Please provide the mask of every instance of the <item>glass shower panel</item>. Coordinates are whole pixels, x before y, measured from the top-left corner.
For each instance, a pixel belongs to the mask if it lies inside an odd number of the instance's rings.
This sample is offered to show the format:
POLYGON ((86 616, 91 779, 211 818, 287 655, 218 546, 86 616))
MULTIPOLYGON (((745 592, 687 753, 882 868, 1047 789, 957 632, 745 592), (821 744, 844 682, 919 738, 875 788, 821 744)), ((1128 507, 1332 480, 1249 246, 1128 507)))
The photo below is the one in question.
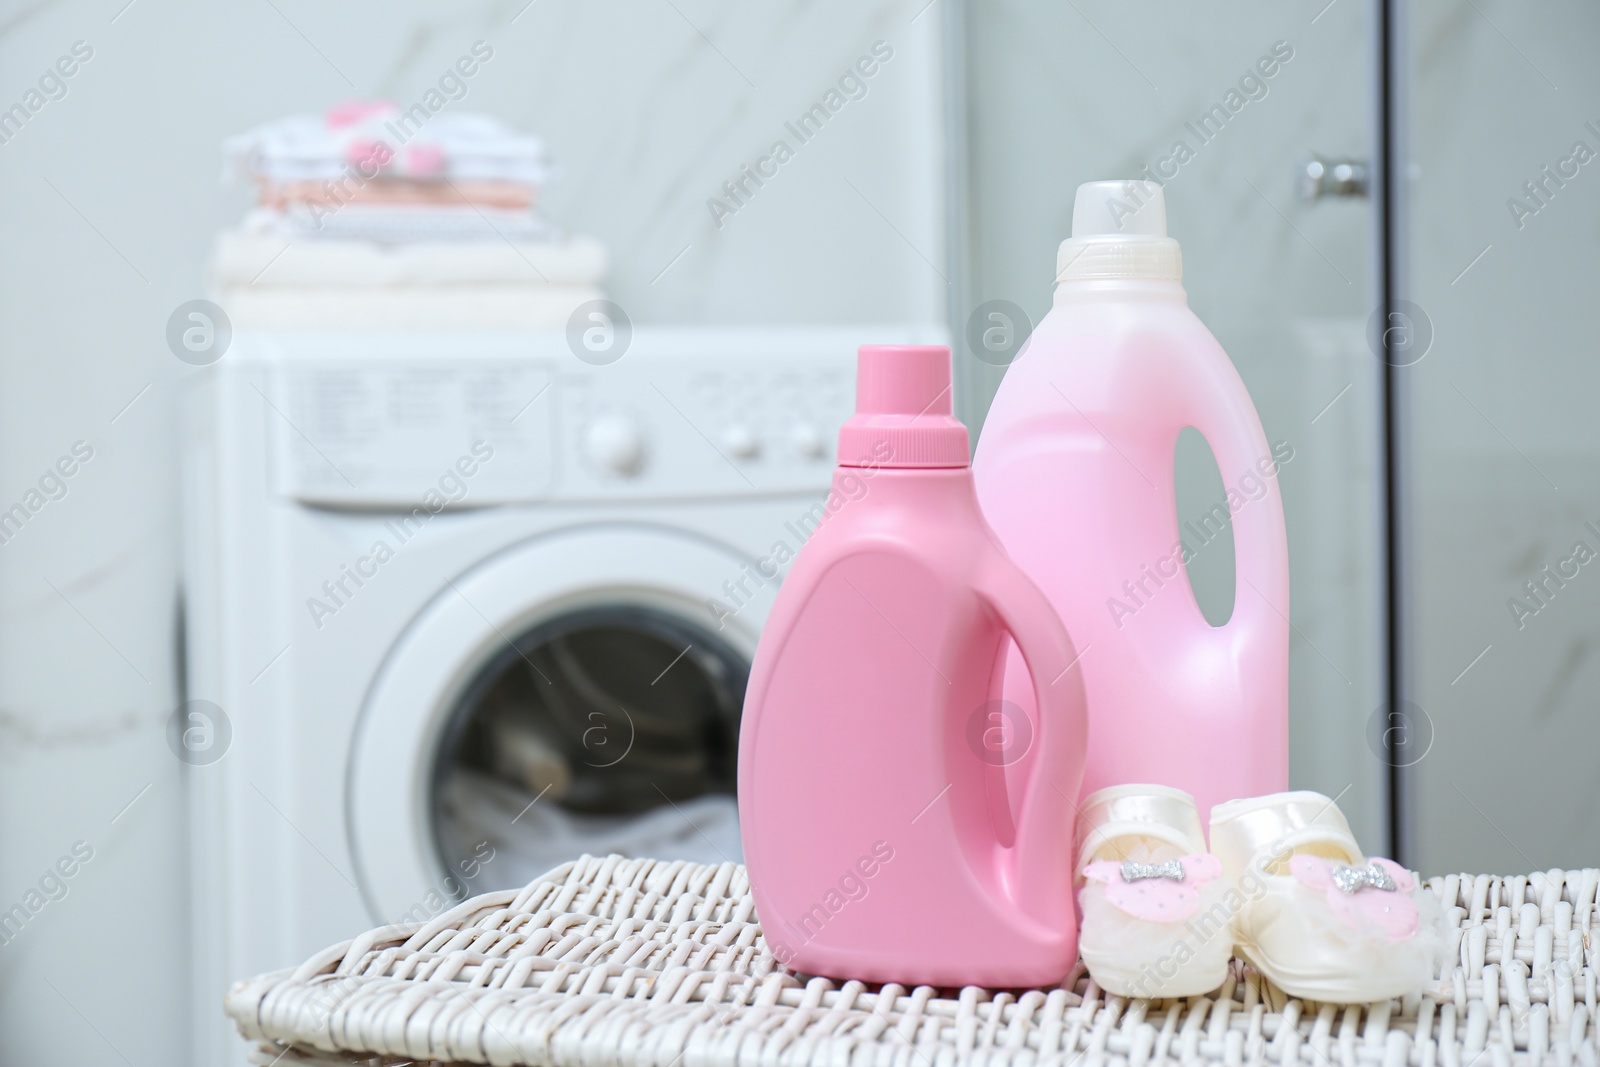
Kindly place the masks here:
POLYGON ((1424 358, 1406 370, 1409 660, 1409 691, 1431 732, 1432 749, 1409 771, 1415 865, 1426 871, 1526 871, 1590 865, 1600 850, 1600 721, 1593 706, 1600 668, 1600 425, 1594 414, 1600 379, 1595 340, 1594 281, 1600 248, 1600 73, 1593 60, 1600 8, 1570 0, 1515 6, 1502 0, 1429 0, 1414 7, 1410 32, 1412 157, 1409 167, 1409 295, 1432 342, 1424 358))
MULTIPOLYGON (((1291 784, 1338 796, 1358 835, 1376 850, 1386 839, 1386 768, 1381 753, 1384 688, 1379 361, 1368 346, 1368 323, 1373 307, 1373 217, 1358 167, 1339 171, 1338 161, 1364 161, 1371 132, 1373 70, 1365 6, 1353 3, 1288 7, 1259 0, 1222 7, 1101 0, 1046 6, 1012 0, 972 0, 964 14, 967 168, 967 273, 953 334, 965 338, 968 315, 986 313, 988 301, 1009 301, 1035 323, 1049 307, 1057 242, 1068 235, 1074 187, 1085 180, 1153 176, 1165 184, 1171 232, 1182 244, 1190 303, 1234 359, 1258 407, 1270 441, 1293 449, 1281 472, 1291 553, 1291 784), (1308 153, 1326 158, 1321 182, 1307 182, 1308 153)), ((976 426, 1003 372, 967 347, 959 352, 966 418, 976 426)), ((1206 512, 1205 491, 1181 492, 1206 463, 1203 448, 1196 469, 1180 465, 1180 508, 1206 512)), ((1203 601, 1215 594, 1206 584, 1232 580, 1232 568, 1203 568, 1196 580, 1203 601)), ((1242 472, 1221 471, 1223 483, 1233 484, 1242 472)))

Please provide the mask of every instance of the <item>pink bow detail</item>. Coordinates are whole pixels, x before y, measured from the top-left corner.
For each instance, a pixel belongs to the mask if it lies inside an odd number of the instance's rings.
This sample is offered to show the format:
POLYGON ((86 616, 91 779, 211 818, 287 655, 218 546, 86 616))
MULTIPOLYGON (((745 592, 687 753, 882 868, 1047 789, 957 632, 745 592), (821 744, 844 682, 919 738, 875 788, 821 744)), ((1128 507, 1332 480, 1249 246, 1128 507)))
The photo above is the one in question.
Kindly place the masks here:
POLYGON ((1124 880, 1122 861, 1099 861, 1085 866, 1083 873, 1087 880, 1103 884, 1106 899, 1119 910, 1142 920, 1156 922, 1177 922, 1189 918, 1198 908, 1200 887, 1220 876, 1220 861, 1208 854, 1190 854, 1178 859, 1183 875, 1182 881, 1165 877, 1143 877, 1132 881, 1124 880))
POLYGON ((325 114, 325 125, 330 129, 338 129, 356 125, 385 115, 395 110, 395 104, 388 100, 347 100, 331 106, 325 114))
POLYGON ((437 175, 445 170, 445 154, 439 145, 428 143, 421 143, 408 146, 405 157, 407 173, 413 176, 437 175))
POLYGON ((369 178, 375 176, 380 169, 388 165, 394 159, 394 150, 382 140, 356 140, 347 145, 346 156, 347 162, 358 169, 362 176, 369 178))
POLYGON ((1330 910, 1352 928, 1376 927, 1391 941, 1405 940, 1417 932, 1420 922, 1417 906, 1409 894, 1415 887, 1415 880, 1410 873, 1390 860, 1382 858, 1369 859, 1364 866, 1376 867, 1387 873, 1394 889, 1383 888, 1370 878, 1344 879, 1355 887, 1347 892, 1335 880, 1335 870, 1349 865, 1322 857, 1300 854, 1290 858, 1290 872, 1301 882, 1310 888, 1323 890, 1330 910))

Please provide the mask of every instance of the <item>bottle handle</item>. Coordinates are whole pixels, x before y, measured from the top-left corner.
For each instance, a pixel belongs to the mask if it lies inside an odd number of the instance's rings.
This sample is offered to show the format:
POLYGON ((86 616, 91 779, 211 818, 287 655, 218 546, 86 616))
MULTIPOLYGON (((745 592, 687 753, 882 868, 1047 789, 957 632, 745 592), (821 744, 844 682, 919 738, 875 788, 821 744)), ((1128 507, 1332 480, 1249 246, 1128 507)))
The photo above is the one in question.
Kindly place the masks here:
POLYGON ((1189 394, 1197 401, 1188 420, 1205 438, 1216 459, 1227 492, 1239 492, 1244 501, 1232 518, 1236 574, 1234 611, 1223 631, 1242 625, 1252 629, 1261 621, 1288 619, 1289 609, 1289 582, 1286 531, 1278 473, 1279 459, 1268 443, 1247 390, 1230 362, 1227 366, 1231 382, 1210 381, 1211 389, 1196 388, 1189 394), (1260 496, 1249 497, 1244 484, 1251 479, 1265 486, 1260 496))
MULTIPOLYGON (((1075 922, 1072 911, 1073 839, 1078 794, 1083 778, 1088 726, 1085 697, 1074 646, 1053 606, 1033 582, 1005 556, 999 554, 993 565, 986 568, 977 590, 1016 644, 1030 677, 1037 710, 1031 724, 1036 735, 1029 740, 1032 768, 1025 784, 1010 858, 1015 902, 1025 914, 1051 926, 1075 922)), ((1001 670, 995 680, 994 691, 998 694, 1001 670)))

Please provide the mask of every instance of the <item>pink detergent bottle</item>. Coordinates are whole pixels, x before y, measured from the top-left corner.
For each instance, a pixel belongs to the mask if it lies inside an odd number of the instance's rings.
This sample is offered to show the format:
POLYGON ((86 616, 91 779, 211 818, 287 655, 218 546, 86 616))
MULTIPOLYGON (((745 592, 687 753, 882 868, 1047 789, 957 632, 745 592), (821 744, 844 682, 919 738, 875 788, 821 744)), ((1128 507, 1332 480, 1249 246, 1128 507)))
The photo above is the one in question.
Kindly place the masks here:
POLYGON ((936 985, 1037 986, 1060 982, 1077 960, 1071 848, 1086 722, 1071 640, 1041 593, 1006 556, 979 512, 972 481, 966 430, 951 414, 951 362, 946 347, 864 346, 859 354, 856 414, 840 433, 839 464, 820 525, 792 564, 766 625, 750 676, 741 729, 738 788, 742 841, 756 908, 769 949, 791 970, 846 979, 936 985), (1030 721, 998 698, 1007 637, 1019 646, 1039 713, 1030 721), (1036 773, 1016 779, 1006 766, 1032 751, 1036 773))
MULTIPOLYGON (((974 466, 980 503, 1000 540, 1051 600, 1078 644, 1091 721, 1083 793, 1124 783, 1158 783, 1191 792, 1202 813, 1226 800, 1288 789, 1288 555, 1275 455, 1240 377, 1224 351, 1186 304, 1178 243, 1167 236, 1163 189, 1152 182, 1085 183, 1076 193, 1071 238, 1060 246, 1053 305, 1005 376, 983 428, 974 466), (1234 612, 1224 626, 1212 627, 1201 614, 1184 571, 1187 554, 1176 511, 1174 465, 1177 436, 1186 425, 1200 430, 1212 448, 1228 491, 1237 558, 1234 612)), ((1026 708, 1031 698, 1022 664, 1008 664, 1005 695, 1026 708)))

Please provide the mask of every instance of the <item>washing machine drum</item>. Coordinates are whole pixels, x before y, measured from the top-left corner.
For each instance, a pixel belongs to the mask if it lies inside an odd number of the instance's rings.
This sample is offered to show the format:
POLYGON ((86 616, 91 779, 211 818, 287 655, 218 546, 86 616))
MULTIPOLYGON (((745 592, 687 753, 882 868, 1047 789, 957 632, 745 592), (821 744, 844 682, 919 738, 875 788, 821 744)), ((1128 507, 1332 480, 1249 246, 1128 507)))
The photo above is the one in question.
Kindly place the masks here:
POLYGON ((357 879, 375 922, 416 921, 467 895, 518 886, 581 854, 610 854, 716 863, 742 861, 735 795, 739 718, 756 641, 777 588, 770 582, 729 618, 708 611, 707 598, 748 562, 719 544, 679 531, 637 525, 583 528, 539 536, 495 555, 453 580, 406 627, 375 677, 351 743, 346 813, 357 879))
POLYGON ((533 627, 487 665, 464 693, 442 742, 435 778, 433 823, 439 855, 447 870, 465 870, 492 853, 493 883, 516 884, 581 853, 614 853, 711 862, 740 859, 735 787, 739 716, 748 674, 748 660, 710 631, 677 615, 633 603, 576 611, 533 627))

